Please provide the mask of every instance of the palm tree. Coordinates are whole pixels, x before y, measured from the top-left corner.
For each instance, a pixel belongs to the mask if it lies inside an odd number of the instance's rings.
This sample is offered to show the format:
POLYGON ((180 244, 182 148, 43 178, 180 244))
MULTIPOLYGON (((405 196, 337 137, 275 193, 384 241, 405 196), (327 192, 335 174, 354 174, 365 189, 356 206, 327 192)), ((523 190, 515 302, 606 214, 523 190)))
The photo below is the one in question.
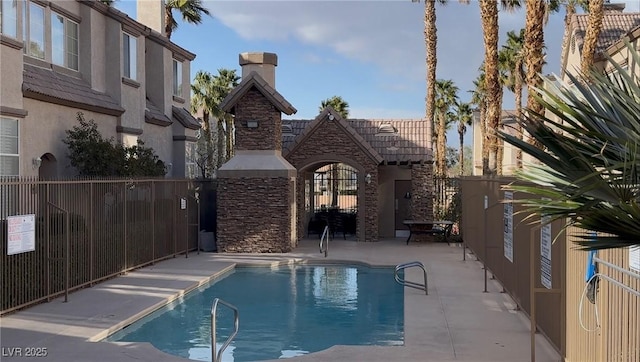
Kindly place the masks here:
MULTIPOLYGON (((592 68, 589 75, 580 76, 566 75, 574 85, 563 84, 558 87, 549 80, 549 87, 541 87, 543 96, 540 101, 545 110, 554 116, 546 117, 544 112, 526 114, 519 120, 530 136, 538 142, 531 144, 506 133, 499 134, 507 142, 519 148, 540 162, 517 172, 519 178, 534 186, 508 186, 513 190, 520 191, 533 196, 527 199, 518 201, 534 214, 550 216, 551 220, 567 220, 567 227, 574 226, 599 233, 582 236, 578 242, 584 249, 625 248, 631 246, 640 246, 640 190, 637 186, 640 182, 640 154, 638 150, 640 107, 640 90, 634 78, 618 64, 611 62, 617 72, 607 76, 592 68)), ((634 62, 640 61, 640 54, 628 44, 628 49, 622 51, 630 53, 634 62)))
MULTIPOLYGON (((525 75, 524 68, 525 57, 524 50, 524 29, 521 29, 518 35, 513 31, 508 31, 506 44, 502 48, 500 52, 504 61, 503 65, 508 74, 505 85, 508 89, 514 93, 515 97, 515 112, 516 118, 520 117, 522 109, 522 103, 523 81, 525 75)), ((516 158, 517 160, 517 167, 520 168, 522 164, 522 152, 518 149, 516 158)), ((516 135, 522 139, 522 128, 516 123, 516 135)))
POLYGON ((426 118, 429 122, 433 122, 435 114, 435 95, 437 59, 437 39, 436 16, 435 4, 437 2, 443 5, 447 3, 447 0, 424 0, 424 33, 426 53, 426 83, 427 87, 426 92, 426 105, 425 103, 426 118))
POLYGON ((452 106, 456 104, 458 100, 458 87, 454 84, 452 80, 437 80, 435 90, 435 107, 437 123, 436 140, 436 174, 440 176, 446 176, 446 140, 447 118, 447 114, 452 106))
POLYGON ((588 9, 589 13, 588 18, 588 24, 585 35, 581 56, 581 70, 584 75, 589 75, 589 71, 594 63, 595 52, 598 38, 601 30, 604 14, 604 0, 588 0, 588 9))
POLYGON ((542 80, 539 75, 542 71, 544 63, 544 26, 546 23, 550 12, 557 11, 561 4, 561 0, 526 0, 525 40, 524 46, 526 57, 525 67, 526 69, 526 83, 528 87, 527 108, 528 112, 539 113, 543 111, 543 107, 536 99, 535 95, 540 93, 536 90, 541 88, 542 80))
POLYGON ((202 5, 202 0, 167 0, 165 6, 165 36, 170 39, 173 32, 178 28, 178 24, 173 15, 173 10, 176 9, 181 13, 184 21, 194 24, 201 24, 203 14, 210 15, 209 10, 202 5))
POLYGON ((222 69, 218 69, 218 74, 212 77, 212 84, 215 107, 212 110, 212 114, 217 120, 218 145, 219 155, 217 165, 217 169, 232 156, 233 150, 233 119, 231 115, 220 109, 219 105, 226 96, 237 86, 240 79, 235 70, 222 69))
POLYGON ((318 111, 322 112, 326 107, 331 106, 343 119, 347 119, 349 116, 349 104, 339 96, 333 96, 330 98, 328 98, 322 101, 318 111))
POLYGON ((466 127, 472 124, 473 115, 473 111, 471 107, 470 103, 459 102, 456 106, 456 116, 458 123, 459 147, 459 153, 460 175, 464 175, 464 135, 466 132, 466 127))
POLYGON ((212 75, 208 72, 200 70, 196 73, 193 84, 191 86, 192 93, 191 102, 191 109, 193 113, 197 113, 201 109, 203 114, 202 125, 202 137, 204 140, 205 151, 200 153, 204 156, 204 162, 201 166, 203 177, 209 177, 214 168, 213 160, 217 157, 217 153, 213 148, 213 144, 210 121, 210 116, 215 108, 212 84, 212 75))
POLYGON ((203 135, 209 157, 207 167, 209 171, 207 174, 218 168, 231 157, 233 145, 232 137, 233 133, 232 119, 230 115, 220 109, 219 105, 232 89, 237 86, 240 78, 236 73, 236 70, 223 69, 218 69, 218 75, 213 75, 205 71, 198 71, 194 79, 194 83, 192 86, 192 111, 196 112, 197 110, 202 109, 203 113, 203 135), (211 132, 211 117, 215 118, 217 125, 215 134, 211 132), (216 144, 215 151, 213 147, 214 140, 216 144))
MULTIPOLYGON (((502 172, 498 169, 499 157, 499 143, 495 133, 500 124, 502 107, 501 93, 502 89, 499 79, 498 58, 498 2, 495 0, 479 0, 480 11, 481 15, 485 50, 485 79, 486 99, 488 107, 486 111, 486 116, 489 146, 489 169, 493 174, 502 172)), ((516 0, 500 0, 503 10, 512 11, 520 7, 520 1, 516 0)))
POLYGON ((481 152, 482 162, 482 174, 489 174, 488 160, 489 154, 486 126, 486 112, 487 108, 486 95, 484 67, 481 67, 480 72, 476 80, 472 81, 475 87, 474 90, 470 91, 472 94, 471 99, 471 103, 477 105, 479 113, 482 150, 481 152))

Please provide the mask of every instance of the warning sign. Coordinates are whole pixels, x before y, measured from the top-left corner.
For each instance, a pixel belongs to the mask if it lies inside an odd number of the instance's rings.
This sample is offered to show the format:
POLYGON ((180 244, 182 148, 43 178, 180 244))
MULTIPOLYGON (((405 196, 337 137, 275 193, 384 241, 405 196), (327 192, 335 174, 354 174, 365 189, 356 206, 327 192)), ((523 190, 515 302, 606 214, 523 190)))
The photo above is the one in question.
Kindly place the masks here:
POLYGON ((26 215, 7 216, 7 255, 12 255, 35 250, 35 214, 30 214, 26 215))

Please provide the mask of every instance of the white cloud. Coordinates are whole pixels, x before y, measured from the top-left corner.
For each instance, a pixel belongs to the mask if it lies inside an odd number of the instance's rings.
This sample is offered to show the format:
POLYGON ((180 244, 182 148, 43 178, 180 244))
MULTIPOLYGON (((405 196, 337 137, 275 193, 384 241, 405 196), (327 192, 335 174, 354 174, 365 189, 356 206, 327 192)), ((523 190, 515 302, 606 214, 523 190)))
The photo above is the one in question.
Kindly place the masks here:
POLYGON ((330 49, 341 56, 379 66, 385 72, 411 78, 423 75, 423 67, 414 59, 424 59, 424 42, 423 37, 422 4, 413 4, 409 1, 381 2, 331 1, 229 1, 208 4, 213 16, 247 40, 263 40, 280 41, 293 39, 309 45, 330 49))

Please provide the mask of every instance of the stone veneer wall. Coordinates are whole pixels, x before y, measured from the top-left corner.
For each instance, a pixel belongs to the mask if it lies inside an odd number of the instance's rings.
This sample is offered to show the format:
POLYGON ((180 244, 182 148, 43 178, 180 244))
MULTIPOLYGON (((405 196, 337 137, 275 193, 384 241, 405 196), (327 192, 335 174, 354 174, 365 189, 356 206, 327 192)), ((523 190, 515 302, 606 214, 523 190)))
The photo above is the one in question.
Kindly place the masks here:
POLYGON ((235 150, 282 150, 282 125, 281 114, 267 98, 262 95, 256 88, 251 88, 238 102, 235 107, 235 116, 236 138, 235 150), (249 120, 258 120, 258 128, 248 128, 246 122, 249 120))
MULTIPOLYGON (((365 208, 364 212, 365 218, 364 224, 365 236, 364 241, 378 241, 378 165, 368 157, 350 136, 346 135, 342 127, 337 126, 336 122, 327 119, 305 140, 303 144, 292 153, 285 157, 298 171, 298 215, 304 215, 304 175, 300 170, 310 164, 309 160, 340 160, 345 163, 349 163, 348 159, 353 161, 349 164, 354 167, 361 166, 365 169, 360 171, 362 179, 368 172, 371 176, 371 184, 358 183, 359 187, 364 187, 364 200, 359 198, 359 203, 364 202, 365 208)), ((302 238, 307 226, 303 217, 299 217, 298 238, 302 238)), ((358 217, 357 232, 359 241, 362 228, 360 216, 358 217)), ((359 207, 359 213, 363 211, 359 207)))
MULTIPOLYGON (((433 190, 434 185, 433 180, 433 164, 413 164, 411 171, 411 177, 412 181, 411 188, 411 201, 410 212, 412 220, 433 220, 434 217, 433 206, 434 197, 433 190)), ((411 236, 414 241, 433 241, 433 236, 426 234, 418 234, 411 236)))
POLYGON ((292 251, 291 238, 292 199, 291 180, 287 178, 223 178, 219 179, 217 198, 217 244, 218 252, 269 253, 283 253, 292 251))

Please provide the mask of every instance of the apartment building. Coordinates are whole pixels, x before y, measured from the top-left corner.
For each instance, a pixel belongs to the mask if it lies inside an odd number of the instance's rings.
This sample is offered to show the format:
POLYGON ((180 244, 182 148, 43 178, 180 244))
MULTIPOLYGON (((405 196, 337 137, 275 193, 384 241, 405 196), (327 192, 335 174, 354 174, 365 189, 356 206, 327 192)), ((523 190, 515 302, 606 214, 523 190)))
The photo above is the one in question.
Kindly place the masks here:
POLYGON ((1 0, 0 5, 0 176, 38 176, 42 178, 70 177, 77 174, 67 158, 67 147, 62 141, 66 136, 65 131, 77 125, 76 114, 82 112, 86 120, 94 120, 103 136, 130 146, 141 140, 155 151, 168 167, 168 177, 183 177, 193 175, 196 134, 200 124, 190 113, 190 62, 195 58, 194 54, 172 42, 162 35, 164 19, 164 0, 139 0, 137 20, 97 0, 1 0))

